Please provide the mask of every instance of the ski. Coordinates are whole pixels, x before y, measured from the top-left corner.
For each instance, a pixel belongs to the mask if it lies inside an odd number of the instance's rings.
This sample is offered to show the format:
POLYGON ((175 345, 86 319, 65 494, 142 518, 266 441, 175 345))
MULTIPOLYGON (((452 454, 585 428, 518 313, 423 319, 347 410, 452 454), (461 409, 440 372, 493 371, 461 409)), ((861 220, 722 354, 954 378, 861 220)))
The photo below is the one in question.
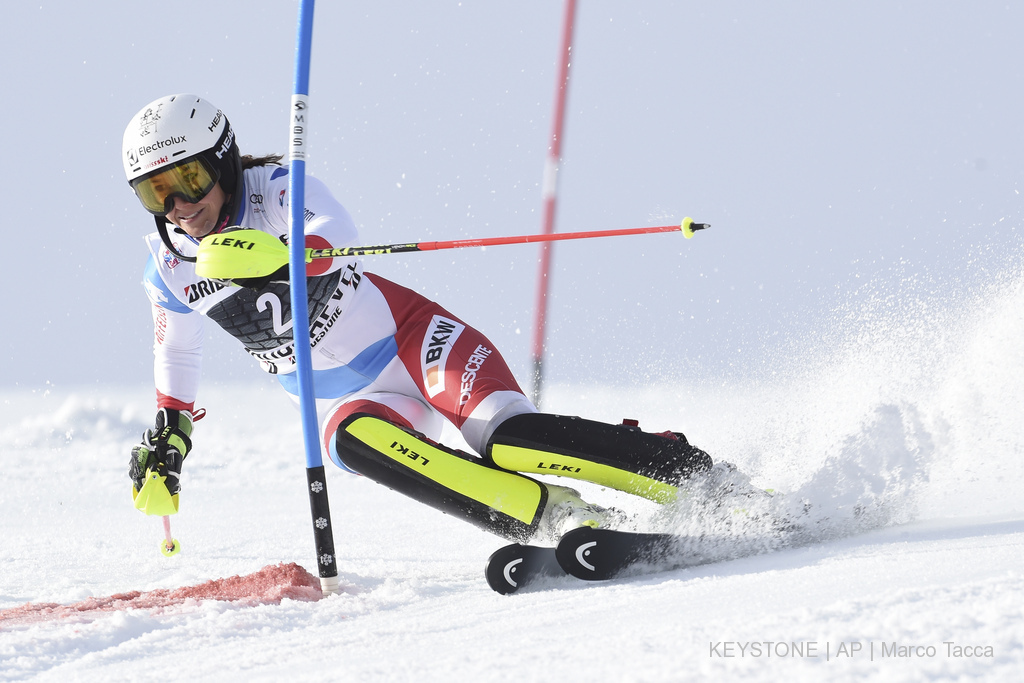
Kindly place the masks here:
POLYGON ((526 545, 515 543, 500 548, 489 557, 485 570, 485 574, 488 585, 497 592, 504 595, 513 593, 536 580, 545 577, 566 576, 556 558, 555 548, 526 545))
POLYGON ((560 540, 556 549, 556 558, 561 568, 567 573, 580 579, 594 581, 611 579, 632 568, 647 565, 659 570, 695 565, 702 562, 696 558, 687 559, 679 546, 688 537, 667 533, 642 533, 585 527, 580 527, 565 534, 560 540))

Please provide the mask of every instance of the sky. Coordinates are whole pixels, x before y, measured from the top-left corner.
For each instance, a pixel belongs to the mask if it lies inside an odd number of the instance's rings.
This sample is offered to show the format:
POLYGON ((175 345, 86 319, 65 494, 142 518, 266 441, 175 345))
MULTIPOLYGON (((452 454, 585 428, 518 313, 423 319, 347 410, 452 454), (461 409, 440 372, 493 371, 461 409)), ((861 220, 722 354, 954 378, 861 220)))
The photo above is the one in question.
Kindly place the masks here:
MULTIPOLYGON (((578 7, 555 227, 563 232, 674 224, 689 216, 713 226, 690 241, 673 234, 566 242, 554 248, 546 360, 549 380, 635 386, 656 378, 695 383, 754 376, 818 344, 870 301, 918 302, 955 297, 1020 264, 1022 163, 1023 7, 1002 2, 706 3, 580 1, 578 7)), ((163 3, 104 0, 84 4, 66 1, 19 3, 8 9, 8 34, 0 45, 8 103, 0 115, 9 192, 0 276, 4 291, 3 387, 43 391, 58 387, 145 383, 151 379, 151 321, 140 281, 151 223, 124 181, 120 160, 122 131, 133 114, 155 98, 175 92, 195 92, 226 111, 244 153, 286 152, 297 2, 163 3)), ((326 182, 352 214, 366 244, 527 234, 541 231, 541 180, 551 129, 563 5, 552 1, 319 3, 314 20, 308 172, 326 182)), ((490 336, 527 386, 539 247, 527 245, 369 258, 365 267, 433 298, 490 336)), ((228 336, 210 326, 205 377, 213 384, 266 379, 228 336)))

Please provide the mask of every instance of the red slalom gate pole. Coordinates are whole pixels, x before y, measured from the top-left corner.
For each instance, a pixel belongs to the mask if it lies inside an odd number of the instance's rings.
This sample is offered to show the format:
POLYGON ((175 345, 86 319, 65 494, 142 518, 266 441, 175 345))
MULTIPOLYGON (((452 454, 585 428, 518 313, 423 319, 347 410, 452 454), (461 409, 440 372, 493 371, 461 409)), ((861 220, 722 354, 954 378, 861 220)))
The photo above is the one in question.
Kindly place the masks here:
MULTIPOLYGON (((569 72, 576 0, 566 0, 561 53, 556 91, 555 113, 550 146, 543 177, 543 234, 554 234, 558 167, 561 156, 561 144, 563 136, 565 103, 569 84, 569 72)), ((533 385, 532 398, 535 405, 540 406, 543 381, 543 360, 546 331, 547 303, 550 284, 551 247, 545 243, 541 248, 532 351, 533 367, 533 385)))

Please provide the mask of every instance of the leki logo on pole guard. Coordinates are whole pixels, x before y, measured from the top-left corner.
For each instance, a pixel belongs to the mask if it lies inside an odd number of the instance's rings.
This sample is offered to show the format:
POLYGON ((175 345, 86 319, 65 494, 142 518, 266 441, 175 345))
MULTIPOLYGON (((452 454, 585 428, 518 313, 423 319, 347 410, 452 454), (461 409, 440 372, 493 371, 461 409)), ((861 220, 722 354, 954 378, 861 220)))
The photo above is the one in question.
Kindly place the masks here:
POLYGON ((465 327, 460 323, 435 315, 432 319, 428 332, 424 337, 421 352, 424 385, 427 391, 428 396, 432 398, 445 390, 446 363, 452 347, 465 327))

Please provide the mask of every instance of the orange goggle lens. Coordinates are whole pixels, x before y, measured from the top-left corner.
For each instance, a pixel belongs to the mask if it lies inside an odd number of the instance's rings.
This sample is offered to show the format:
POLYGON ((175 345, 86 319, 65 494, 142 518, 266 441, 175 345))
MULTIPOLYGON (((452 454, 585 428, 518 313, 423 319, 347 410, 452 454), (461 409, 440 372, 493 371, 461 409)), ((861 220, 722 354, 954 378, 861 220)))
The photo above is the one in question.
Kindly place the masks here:
POLYGON ((196 203, 208 194, 217 182, 217 175, 204 158, 198 157, 178 163, 151 175, 132 181, 131 185, 146 210, 156 215, 166 215, 173 207, 173 197, 178 196, 188 203, 196 203))

